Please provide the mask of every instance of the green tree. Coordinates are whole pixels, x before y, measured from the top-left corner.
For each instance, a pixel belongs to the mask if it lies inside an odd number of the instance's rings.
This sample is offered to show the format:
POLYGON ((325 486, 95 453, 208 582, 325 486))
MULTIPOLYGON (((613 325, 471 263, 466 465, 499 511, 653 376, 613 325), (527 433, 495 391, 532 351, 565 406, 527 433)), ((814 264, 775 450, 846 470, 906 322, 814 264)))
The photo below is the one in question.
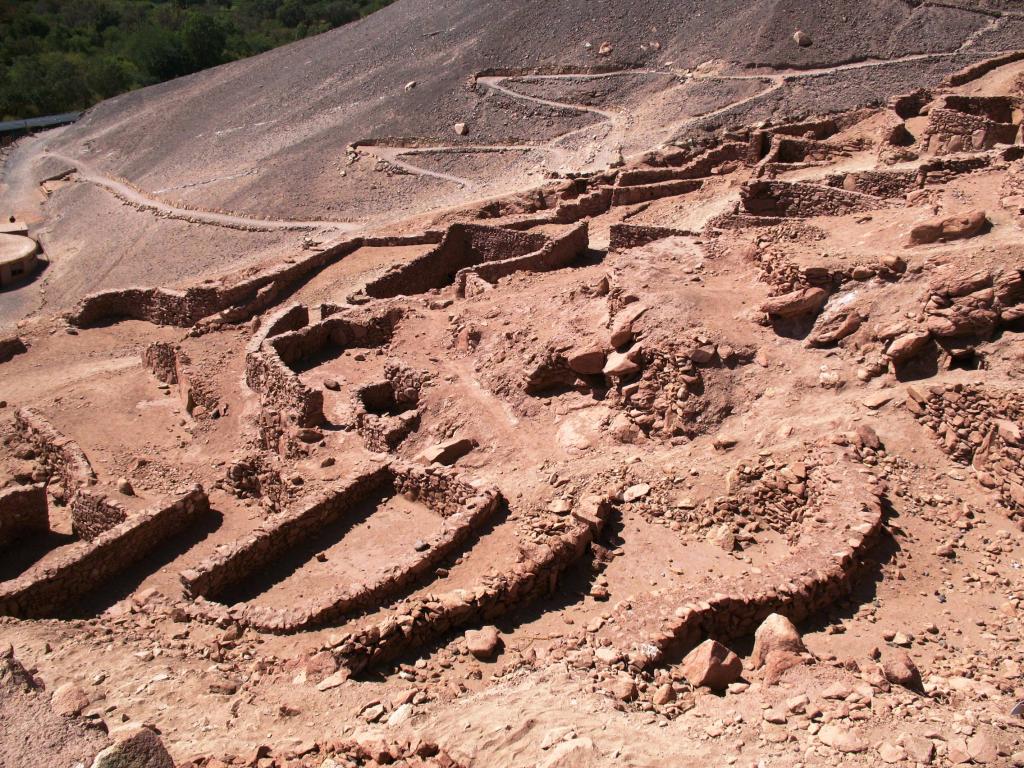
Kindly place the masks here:
POLYGON ((190 70, 195 71, 214 66, 223 62, 223 58, 227 35, 222 26, 213 19, 203 15, 190 13, 182 28, 182 39, 185 52, 189 60, 190 70))

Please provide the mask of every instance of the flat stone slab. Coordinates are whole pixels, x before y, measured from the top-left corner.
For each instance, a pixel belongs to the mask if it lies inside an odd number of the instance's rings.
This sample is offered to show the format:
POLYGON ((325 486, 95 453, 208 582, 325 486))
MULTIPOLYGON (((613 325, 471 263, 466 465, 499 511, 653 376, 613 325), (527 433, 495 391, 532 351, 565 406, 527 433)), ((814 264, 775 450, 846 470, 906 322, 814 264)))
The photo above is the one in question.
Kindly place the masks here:
POLYGON ((0 220, 0 234, 23 235, 28 235, 28 224, 21 221, 0 220))
POLYGON ((19 235, 5 234, 0 234, 0 263, 5 263, 14 262, 33 254, 38 250, 38 244, 31 238, 19 235))

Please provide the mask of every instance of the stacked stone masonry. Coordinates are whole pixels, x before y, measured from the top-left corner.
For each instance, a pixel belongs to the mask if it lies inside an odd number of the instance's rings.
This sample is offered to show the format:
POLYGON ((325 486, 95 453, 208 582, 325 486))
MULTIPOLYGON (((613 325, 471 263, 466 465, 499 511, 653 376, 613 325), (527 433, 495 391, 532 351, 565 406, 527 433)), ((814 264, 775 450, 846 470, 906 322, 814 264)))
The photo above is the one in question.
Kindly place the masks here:
POLYGON ((864 555, 875 539, 883 520, 881 490, 876 480, 859 465, 851 450, 847 454, 822 459, 808 479, 808 503, 815 512, 805 514, 800 533, 788 556, 756 576, 716 580, 713 594, 695 594, 692 587, 674 587, 641 596, 623 605, 596 635, 595 642, 615 649, 621 659, 637 670, 647 668, 686 652, 706 636, 725 641, 750 633, 771 613, 780 613, 798 622, 818 610, 827 609, 847 594, 863 565, 864 555))
POLYGON ((80 539, 88 541, 93 540, 106 531, 124 522, 128 516, 127 511, 119 504, 98 493, 84 489, 80 489, 71 500, 71 509, 72 531, 80 539))
POLYGON ((196 568, 180 574, 187 593, 197 599, 191 613, 198 618, 217 620, 225 617, 263 632, 287 633, 331 623, 349 613, 371 609, 430 574, 439 563, 461 549, 472 533, 493 515, 501 500, 496 487, 478 487, 450 468, 420 467, 402 462, 394 462, 365 473, 300 508, 284 512, 243 539, 223 547, 196 568), (404 559, 391 563, 362 583, 327 587, 315 600, 283 610, 260 605, 257 600, 225 607, 208 602, 251 576, 301 541, 314 537, 324 526, 342 518, 367 497, 381 490, 406 496, 424 504, 443 519, 438 533, 424 541, 422 551, 412 552, 404 559))
POLYGON ((906 405, 917 421, 930 430, 940 442, 945 453, 958 462, 972 467, 978 480, 983 486, 997 491, 1003 503, 1014 518, 1021 522, 1024 512, 1024 397, 1014 389, 1001 390, 972 383, 956 383, 923 387, 911 386, 907 388, 906 405))
POLYGON ((48 472, 50 480, 50 492, 60 501, 68 503, 78 490, 95 484, 96 476, 88 460, 79 445, 59 432, 37 412, 28 408, 21 408, 15 414, 16 428, 23 438, 35 448, 48 472))
POLYGON ((603 526, 611 509, 607 498, 591 495, 582 498, 568 514, 540 518, 534 521, 534 543, 521 546, 521 556, 511 572, 486 578, 475 588, 428 595, 421 598, 402 601, 387 609, 383 618, 374 617, 346 633, 332 649, 340 664, 354 673, 390 660, 403 653, 429 643, 460 627, 491 621, 539 597, 555 590, 560 573, 582 556, 603 526))
POLYGON ((838 188, 806 183, 775 181, 750 181, 741 187, 740 198, 741 211, 755 216, 776 217, 794 217, 835 216, 890 207, 892 202, 870 195, 838 188))
POLYGON ((45 487, 41 485, 31 485, 27 486, 16 486, 0 490, 0 549, 7 546, 18 540, 47 532, 49 527, 45 487))
POLYGON ((129 566, 145 558, 152 550, 172 537, 189 529, 210 508, 205 492, 198 486, 169 505, 159 509, 139 512, 91 540, 74 543, 54 551, 43 561, 34 565, 15 579, 0 583, 0 614, 22 618, 52 616, 76 599, 98 588, 129 566))

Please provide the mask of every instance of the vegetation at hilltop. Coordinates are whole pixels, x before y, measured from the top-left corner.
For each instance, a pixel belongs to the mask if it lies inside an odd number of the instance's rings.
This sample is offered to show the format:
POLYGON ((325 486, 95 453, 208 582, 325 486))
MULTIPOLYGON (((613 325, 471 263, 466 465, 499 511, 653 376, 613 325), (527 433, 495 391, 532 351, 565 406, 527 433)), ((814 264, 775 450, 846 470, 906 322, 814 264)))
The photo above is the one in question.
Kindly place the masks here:
POLYGON ((117 94, 258 53, 353 21, 388 4, 390 0, 0 0, 0 119, 23 118, 79 110, 117 94))

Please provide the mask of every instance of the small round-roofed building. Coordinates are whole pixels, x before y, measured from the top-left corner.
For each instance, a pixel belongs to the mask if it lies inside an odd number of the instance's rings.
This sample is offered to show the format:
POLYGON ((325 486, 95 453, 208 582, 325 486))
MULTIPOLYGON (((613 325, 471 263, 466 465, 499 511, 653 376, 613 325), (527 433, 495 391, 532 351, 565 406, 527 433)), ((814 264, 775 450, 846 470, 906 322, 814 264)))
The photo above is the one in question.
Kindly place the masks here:
POLYGON ((37 242, 31 238, 21 235, 0 233, 0 288, 6 287, 14 283, 22 281, 32 275, 36 268, 39 249, 37 242))

